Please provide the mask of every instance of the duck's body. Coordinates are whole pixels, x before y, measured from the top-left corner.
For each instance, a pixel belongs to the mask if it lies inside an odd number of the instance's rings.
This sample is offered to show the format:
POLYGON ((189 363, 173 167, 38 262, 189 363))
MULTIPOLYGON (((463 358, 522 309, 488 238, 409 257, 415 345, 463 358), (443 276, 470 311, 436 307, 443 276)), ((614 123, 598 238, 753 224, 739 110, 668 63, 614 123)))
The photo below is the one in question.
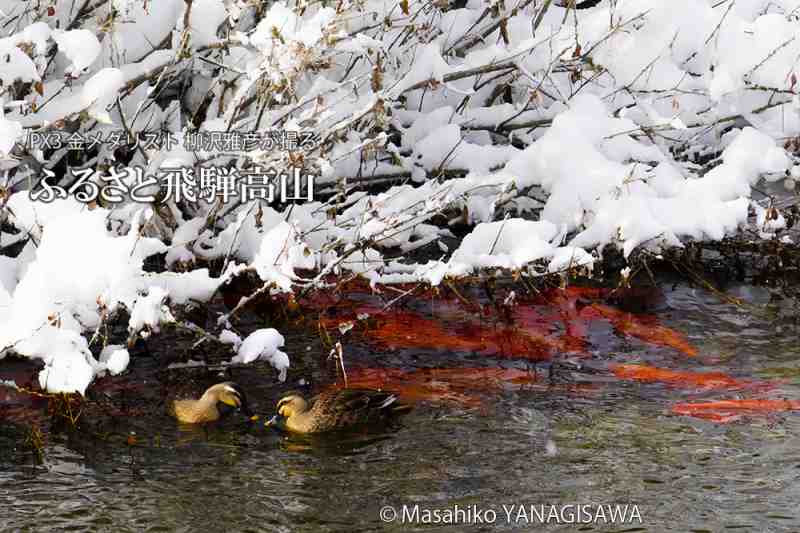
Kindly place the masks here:
POLYGON ((397 396, 388 392, 369 389, 332 389, 322 392, 308 403, 302 396, 293 393, 283 397, 277 404, 278 415, 267 423, 287 430, 294 433, 309 434, 348 429, 353 427, 388 422, 393 418, 410 410, 410 406, 400 403, 397 396))
POLYGON ((174 400, 170 406, 170 411, 180 422, 194 424, 213 422, 220 419, 230 410, 238 410, 249 416, 250 412, 242 389, 236 384, 232 382, 223 382, 215 385, 207 389, 200 399, 174 400))
POLYGON ((171 413, 181 422, 185 423, 194 424, 212 422, 221 418, 221 414, 216 406, 216 402, 208 403, 201 398, 200 400, 175 400, 172 405, 171 413))

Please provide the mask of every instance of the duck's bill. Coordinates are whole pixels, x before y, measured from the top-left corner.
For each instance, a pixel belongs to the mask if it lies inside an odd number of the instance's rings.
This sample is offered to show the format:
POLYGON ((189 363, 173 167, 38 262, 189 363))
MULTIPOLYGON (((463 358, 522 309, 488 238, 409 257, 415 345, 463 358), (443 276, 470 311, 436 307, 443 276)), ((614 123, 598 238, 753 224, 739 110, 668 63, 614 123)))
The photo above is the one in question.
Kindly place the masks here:
POLYGON ((276 415, 266 421, 265 426, 268 427, 278 427, 279 425, 280 419, 280 415, 276 415))

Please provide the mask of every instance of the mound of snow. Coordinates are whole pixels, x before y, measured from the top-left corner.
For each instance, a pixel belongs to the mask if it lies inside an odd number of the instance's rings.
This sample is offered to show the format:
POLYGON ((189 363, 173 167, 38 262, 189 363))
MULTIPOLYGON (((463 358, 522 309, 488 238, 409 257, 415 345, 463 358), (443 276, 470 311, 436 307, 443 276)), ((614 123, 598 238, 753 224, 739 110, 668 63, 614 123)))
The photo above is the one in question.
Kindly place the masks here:
POLYGON ((128 350, 124 347, 120 345, 107 345, 101 352, 99 358, 100 364, 105 365, 106 370, 112 375, 118 375, 126 370, 130 361, 130 356, 128 350))
POLYGON ((312 269, 317 265, 313 254, 305 244, 299 241, 296 230, 289 224, 285 222, 281 222, 263 236, 259 250, 253 262, 257 272, 263 281, 270 283, 274 283, 277 288, 286 292, 291 291, 292 283, 295 278, 294 268, 312 269))
POLYGON ((271 365, 279 371, 279 379, 281 382, 285 381, 287 372, 290 365, 288 355, 279 349, 284 346, 285 342, 284 337, 276 330, 271 328, 257 330, 250 334, 241 344, 238 348, 237 353, 231 360, 232 363, 240 363, 247 364, 259 360, 264 360, 269 361, 271 365))
POLYGON ((96 36, 88 30, 84 29, 65 31, 57 30, 52 33, 52 37, 58 46, 59 51, 63 53, 71 62, 68 71, 74 74, 78 74, 91 65, 98 56, 101 50, 101 46, 96 36))

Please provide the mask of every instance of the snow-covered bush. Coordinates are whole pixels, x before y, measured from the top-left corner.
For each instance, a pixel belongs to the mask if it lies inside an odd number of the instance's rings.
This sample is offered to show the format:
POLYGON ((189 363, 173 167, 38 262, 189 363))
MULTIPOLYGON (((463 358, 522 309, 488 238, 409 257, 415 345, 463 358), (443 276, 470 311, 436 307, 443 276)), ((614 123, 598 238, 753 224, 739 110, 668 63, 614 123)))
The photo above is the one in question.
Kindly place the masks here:
MULTIPOLYGON (((424 281, 435 284, 491 266, 541 273, 591 267, 597 250, 612 244, 628 255, 635 249, 680 246, 686 239, 720 239, 747 224, 751 189, 761 179, 784 179, 793 162, 782 141, 800 137, 800 98, 797 94, 800 0, 604 0, 587 9, 565 7, 549 0, 384 1, 346 0, 337 3, 249 2, 242 0, 120 0, 96 2, 0 0, 0 249, 10 252, 0 259, 0 357, 11 352, 44 360, 41 385, 51 391, 84 391, 98 372, 122 373, 129 359, 119 349, 96 361, 90 350, 98 327, 121 306, 129 311, 131 336, 158 332, 160 323, 174 320, 169 305, 208 300, 227 279, 251 270, 265 282, 263 290, 288 292, 317 286, 330 275, 362 274, 373 283, 424 281), (314 179, 314 201, 268 201, 263 178, 300 168, 314 179), (383 260, 387 250, 409 253, 427 245, 441 251, 441 259, 420 264, 409 260, 383 260), (473 229, 456 250, 436 242, 464 223, 473 229), (146 272, 143 261, 161 253, 170 272, 146 272), (717 161, 709 171, 686 154, 717 161), (224 267, 212 277, 206 266, 214 259, 224 267)), ((270 358, 283 375, 289 362, 272 336, 270 358)), ((755 207, 764 230, 777 231, 783 226, 755 207)))

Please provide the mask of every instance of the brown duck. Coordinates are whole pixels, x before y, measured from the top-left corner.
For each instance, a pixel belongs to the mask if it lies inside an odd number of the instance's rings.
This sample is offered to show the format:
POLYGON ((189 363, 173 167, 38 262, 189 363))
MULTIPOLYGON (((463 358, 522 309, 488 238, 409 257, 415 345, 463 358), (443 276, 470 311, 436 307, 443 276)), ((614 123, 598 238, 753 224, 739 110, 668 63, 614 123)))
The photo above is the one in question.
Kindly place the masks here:
POLYGON ((212 386, 198 399, 176 400, 171 403, 170 411, 180 422, 194 424, 212 422, 218 420, 233 410, 252 418, 252 414, 249 409, 244 392, 238 384, 231 382, 223 382, 212 386))
POLYGON ((400 403, 397 396, 389 392, 370 389, 339 389, 333 388, 323 392, 311 399, 310 404, 298 393, 290 393, 281 398, 277 404, 277 414, 265 424, 295 433, 309 434, 348 429, 354 427, 388 422, 395 417, 410 410, 411 406, 400 403))

